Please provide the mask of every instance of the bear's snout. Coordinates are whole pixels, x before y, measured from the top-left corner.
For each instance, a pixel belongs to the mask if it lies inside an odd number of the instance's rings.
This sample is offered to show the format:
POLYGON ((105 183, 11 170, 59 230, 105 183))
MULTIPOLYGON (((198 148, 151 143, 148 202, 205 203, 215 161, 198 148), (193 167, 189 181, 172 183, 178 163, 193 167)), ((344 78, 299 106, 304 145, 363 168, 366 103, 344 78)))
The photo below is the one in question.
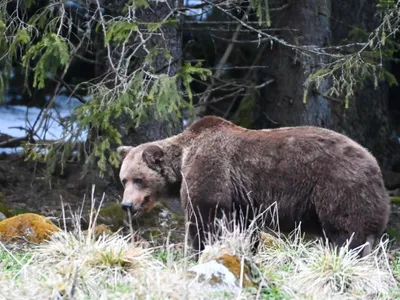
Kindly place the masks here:
POLYGON ((130 210, 132 208, 133 204, 129 202, 125 202, 121 204, 122 208, 125 210, 130 210))
POLYGON ((135 204, 129 201, 120 203, 122 208, 123 209, 128 212, 129 211, 132 215, 132 217, 139 217, 143 212, 151 210, 151 200, 149 196, 145 196, 142 202, 138 205, 133 205, 135 204))
POLYGON ((137 217, 141 215, 143 211, 143 207, 141 204, 139 207, 135 207, 132 202, 123 202, 121 205, 124 210, 131 213, 132 217, 137 217))

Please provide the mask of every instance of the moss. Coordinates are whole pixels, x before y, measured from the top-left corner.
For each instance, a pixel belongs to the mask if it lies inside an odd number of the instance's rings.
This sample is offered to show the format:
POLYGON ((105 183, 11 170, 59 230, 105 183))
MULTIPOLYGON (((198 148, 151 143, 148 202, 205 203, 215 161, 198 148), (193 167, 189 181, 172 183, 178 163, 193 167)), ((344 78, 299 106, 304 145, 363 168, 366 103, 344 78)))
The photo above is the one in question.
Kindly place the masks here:
POLYGON ((279 243, 279 239, 276 238, 272 235, 268 233, 261 231, 260 234, 260 246, 263 246, 269 249, 279 249, 283 246, 279 243))
POLYGON ((51 222, 51 221, 40 215, 31 213, 26 213, 28 214, 23 214, 9 218, 0 222, 0 240, 8 242, 22 239, 34 243, 38 243, 42 242, 47 239, 55 232, 60 231, 60 229, 51 222))
POLYGON ((162 233, 161 234, 160 230, 156 229, 152 229, 150 232, 150 234, 151 238, 155 238, 160 237, 162 233))
POLYGON ((388 227, 386 231, 389 236, 389 238, 394 239, 398 239, 400 236, 400 230, 395 228, 389 227, 388 227))
MULTIPOLYGON (((236 277, 236 278, 240 279, 241 274, 242 270, 242 266, 240 261, 237 257, 227 254, 223 254, 220 258, 216 259, 217 262, 223 265, 231 271, 236 277)), ((242 283, 243 287, 253 287, 254 285, 250 280, 251 276, 250 275, 250 271, 248 266, 244 264, 243 269, 243 281, 242 283)))
POLYGON ((14 216, 27 213, 31 213, 30 212, 28 209, 24 208, 14 208, 10 211, 12 211, 12 213, 14 216))
POLYGON ((4 203, 0 202, 0 212, 2 213, 8 218, 12 217, 13 215, 8 208, 4 203))
POLYGON ((108 226, 113 232, 115 232, 119 229, 124 226, 124 222, 126 219, 126 214, 119 203, 112 203, 103 208, 99 211, 98 220, 97 224, 104 224, 108 226))
POLYGON ((400 206, 400 197, 391 197, 391 202, 394 204, 399 204, 400 206))

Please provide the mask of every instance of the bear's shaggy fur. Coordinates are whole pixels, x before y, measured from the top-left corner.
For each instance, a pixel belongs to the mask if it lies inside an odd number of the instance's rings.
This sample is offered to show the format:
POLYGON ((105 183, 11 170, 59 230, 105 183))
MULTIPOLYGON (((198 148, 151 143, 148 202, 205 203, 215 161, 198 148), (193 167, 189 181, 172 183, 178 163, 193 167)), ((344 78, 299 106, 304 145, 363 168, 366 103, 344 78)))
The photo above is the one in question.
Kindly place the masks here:
POLYGON ((354 248, 368 242, 364 248, 362 256, 370 252, 374 243, 384 232, 387 225, 390 209, 390 200, 385 189, 380 168, 375 159, 366 149, 347 137, 333 131, 316 127, 303 126, 265 130, 248 130, 218 117, 209 116, 196 121, 182 133, 163 140, 142 144, 136 147, 120 146, 118 150, 123 159, 119 177, 124 187, 123 206, 128 208, 138 216, 152 208, 155 202, 173 196, 180 196, 183 210, 190 225, 189 232, 195 249, 203 250, 204 232, 211 229, 214 218, 238 209, 249 212, 248 207, 257 208, 268 206, 276 202, 279 216, 279 226, 282 231, 290 231, 301 223, 301 230, 315 234, 325 234, 328 239, 335 244, 341 246, 355 233, 349 248, 354 248))

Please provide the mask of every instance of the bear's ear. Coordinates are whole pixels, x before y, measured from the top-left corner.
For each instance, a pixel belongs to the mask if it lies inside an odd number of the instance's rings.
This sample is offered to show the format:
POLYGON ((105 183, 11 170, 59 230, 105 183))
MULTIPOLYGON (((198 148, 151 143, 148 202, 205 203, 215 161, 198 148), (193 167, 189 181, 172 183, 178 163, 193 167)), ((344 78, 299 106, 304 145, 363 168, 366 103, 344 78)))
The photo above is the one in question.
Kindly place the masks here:
POLYGON ((164 153, 161 147, 154 145, 150 145, 144 149, 142 155, 143 159, 149 166, 151 165, 155 165, 159 164, 163 161, 164 153))
POLYGON ((131 146, 120 146, 117 148, 117 152, 121 157, 123 160, 128 153, 133 147, 131 146))

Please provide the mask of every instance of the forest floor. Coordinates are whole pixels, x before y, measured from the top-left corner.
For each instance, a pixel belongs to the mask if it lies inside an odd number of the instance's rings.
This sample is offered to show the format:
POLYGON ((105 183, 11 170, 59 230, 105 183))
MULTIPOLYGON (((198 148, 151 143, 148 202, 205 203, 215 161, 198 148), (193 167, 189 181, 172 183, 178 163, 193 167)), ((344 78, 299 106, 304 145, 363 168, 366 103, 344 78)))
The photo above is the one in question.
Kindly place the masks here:
MULTIPOLYGON (((48 243, 26 247, 11 247, 0 243, 0 268, 5 271, 0 273, 0 299, 97 299, 134 299, 314 299, 361 299, 368 295, 373 299, 394 299, 399 298, 400 254, 389 250, 399 247, 397 243, 381 244, 371 256, 364 260, 357 260, 351 252, 344 251, 338 254, 320 243, 306 241, 295 234, 288 240, 270 236, 256 254, 250 251, 248 234, 231 234, 226 231, 223 239, 207 249, 198 262, 192 255, 186 244, 184 228, 175 229, 179 232, 172 240, 163 235, 145 247, 128 241, 127 234, 106 236, 99 240, 83 234, 81 226, 75 227, 71 225, 71 231, 56 233, 48 243)), ((76 163, 69 163, 64 175, 54 174, 51 183, 46 180, 43 166, 33 162, 26 162, 16 155, 0 155, 0 192, 3 196, 1 200, 13 213, 34 212, 48 217, 61 229, 63 224, 63 209, 74 212, 81 210, 85 197, 84 210, 89 211, 93 200, 96 205, 120 202, 123 189, 107 187, 99 178, 89 176, 80 178, 81 166, 76 163), (92 195, 92 184, 96 185, 95 195, 92 195)), ((391 219, 391 228, 400 229, 400 213, 396 206, 391 219)))
MULTIPOLYGON (((69 162, 65 168, 62 176, 59 167, 51 178, 51 182, 45 177, 45 165, 29 161, 24 161, 18 154, 0 154, 0 202, 6 205, 15 214, 26 212, 38 213, 50 218, 58 226, 62 226, 63 206, 67 213, 70 211, 76 212, 79 210, 86 212, 90 211, 91 204, 89 200, 92 192, 93 184, 95 187, 95 206, 101 205, 106 206, 113 203, 120 203, 123 191, 117 182, 118 178, 114 177, 115 179, 114 184, 105 184, 105 181, 92 174, 88 174, 82 178, 82 166, 76 162, 69 162)), ((388 230, 388 234, 393 238, 391 242, 391 247, 400 248, 400 203, 392 204, 392 212, 389 223, 388 230)), ((174 213, 181 214, 179 203, 174 203, 174 213)), ((180 237, 183 238, 181 233, 180 237)))
MULTIPOLYGON (((96 195, 99 200, 102 196, 101 191, 105 192, 105 203, 119 201, 120 197, 121 191, 115 190, 110 191, 99 178, 90 177, 90 173, 87 177, 81 178, 82 167, 77 163, 72 162, 67 164, 62 176, 59 169, 51 177, 51 182, 46 177, 44 164, 29 161, 25 161, 18 155, 0 154, 0 192, 6 198, 0 201, 7 205, 9 209, 17 213, 24 212, 33 212, 56 218, 61 217, 62 207, 62 203, 67 210, 69 206, 74 212, 83 205, 83 199, 85 195, 89 196, 91 192, 91 184, 97 185, 97 191, 96 195)), ((90 207, 90 203, 86 202, 84 205, 86 209, 90 207)))

